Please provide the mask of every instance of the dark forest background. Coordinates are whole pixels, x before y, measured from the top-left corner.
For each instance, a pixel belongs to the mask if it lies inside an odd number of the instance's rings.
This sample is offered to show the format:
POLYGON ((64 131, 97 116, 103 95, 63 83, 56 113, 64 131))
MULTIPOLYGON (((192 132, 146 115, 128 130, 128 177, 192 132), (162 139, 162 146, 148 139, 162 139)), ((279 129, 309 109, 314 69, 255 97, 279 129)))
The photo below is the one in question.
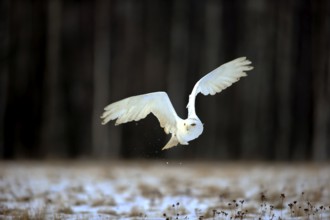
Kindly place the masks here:
POLYGON ((162 0, 115 0, 77 1, 55 0, 36 1, 2 0, 0 4, 0 141, 0 158, 157 158, 230 160, 236 159, 253 160, 309 160, 322 161, 330 158, 330 1, 326 0, 162 0), (107 104, 129 96, 163 90, 168 93, 179 115, 185 118, 188 96, 197 80, 210 71, 222 64, 240 56, 246 56, 252 61, 255 68, 248 76, 216 96, 197 96, 197 113, 205 124, 204 134, 186 146, 179 146, 167 151, 159 151, 169 138, 159 126, 157 119, 151 115, 144 120, 115 127, 113 122, 102 127, 99 117, 107 104))

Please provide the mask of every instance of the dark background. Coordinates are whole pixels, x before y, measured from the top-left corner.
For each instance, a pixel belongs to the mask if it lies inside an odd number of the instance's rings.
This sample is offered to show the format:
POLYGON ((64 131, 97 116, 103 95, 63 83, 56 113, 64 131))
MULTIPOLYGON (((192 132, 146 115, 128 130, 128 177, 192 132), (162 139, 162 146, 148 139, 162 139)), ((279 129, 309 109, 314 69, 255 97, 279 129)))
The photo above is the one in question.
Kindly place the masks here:
POLYGON ((3 0, 0 4, 0 69, 0 158, 155 158, 231 160, 235 159, 254 160, 330 160, 330 0, 252 0, 248 1, 234 0, 150 0, 146 1, 126 0, 67 1, 63 0, 34 1, 3 0), (179 115, 185 119, 188 96, 198 79, 218 66, 239 56, 247 56, 256 68, 248 76, 216 96, 197 96, 197 113, 205 124, 204 134, 186 146, 179 146, 165 152, 160 151, 168 139, 154 116, 150 115, 144 120, 115 127, 113 122, 102 127, 99 117, 107 104, 129 96, 163 90, 168 93, 179 115))

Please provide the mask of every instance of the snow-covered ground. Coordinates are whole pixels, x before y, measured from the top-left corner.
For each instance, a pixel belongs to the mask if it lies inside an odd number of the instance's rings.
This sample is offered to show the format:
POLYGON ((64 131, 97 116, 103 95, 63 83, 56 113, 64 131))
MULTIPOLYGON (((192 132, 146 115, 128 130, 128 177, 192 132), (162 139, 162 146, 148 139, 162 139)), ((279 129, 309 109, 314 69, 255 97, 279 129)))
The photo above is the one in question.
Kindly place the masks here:
POLYGON ((145 161, 114 161, 110 162, 0 162, 0 219, 236 219, 330 219, 330 164, 290 164, 248 163, 238 162, 234 163, 145 161))

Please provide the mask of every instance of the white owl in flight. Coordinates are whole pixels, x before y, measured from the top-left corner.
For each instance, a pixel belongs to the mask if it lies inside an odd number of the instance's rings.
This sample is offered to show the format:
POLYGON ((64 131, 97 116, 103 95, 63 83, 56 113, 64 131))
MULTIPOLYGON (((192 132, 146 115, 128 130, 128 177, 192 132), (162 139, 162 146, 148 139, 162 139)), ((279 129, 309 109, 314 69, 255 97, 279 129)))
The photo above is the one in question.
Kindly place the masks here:
POLYGON ((195 99, 198 93, 202 93, 204 95, 213 95, 220 92, 230 86, 241 78, 247 76, 246 71, 252 70, 251 61, 247 60, 246 57, 241 57, 222 65, 201 78, 195 85, 189 97, 189 101, 187 106, 188 110, 188 119, 181 119, 177 114, 166 92, 156 92, 129 97, 111 104, 105 107, 104 112, 101 117, 103 119, 102 123, 103 125, 112 120, 117 119, 115 124, 117 125, 133 121, 138 121, 146 117, 148 114, 153 113, 158 118, 160 125, 164 130, 166 134, 172 133, 172 136, 168 143, 161 150, 172 148, 178 144, 187 145, 189 141, 193 140, 200 136, 203 131, 203 124, 195 113, 195 99))

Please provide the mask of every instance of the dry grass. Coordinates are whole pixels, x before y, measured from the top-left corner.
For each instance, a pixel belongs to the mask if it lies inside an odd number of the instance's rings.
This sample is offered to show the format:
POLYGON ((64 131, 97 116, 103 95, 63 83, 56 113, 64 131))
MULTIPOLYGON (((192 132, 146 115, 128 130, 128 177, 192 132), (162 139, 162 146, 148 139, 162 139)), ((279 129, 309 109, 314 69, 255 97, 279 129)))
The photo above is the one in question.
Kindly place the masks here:
POLYGON ((251 163, 226 164, 216 163, 174 163, 162 161, 153 162, 137 161, 130 162, 94 163, 90 162, 42 163, 32 162, 0 163, 0 219, 139 219, 209 219, 214 220, 231 219, 330 219, 330 164, 273 164, 251 163))

